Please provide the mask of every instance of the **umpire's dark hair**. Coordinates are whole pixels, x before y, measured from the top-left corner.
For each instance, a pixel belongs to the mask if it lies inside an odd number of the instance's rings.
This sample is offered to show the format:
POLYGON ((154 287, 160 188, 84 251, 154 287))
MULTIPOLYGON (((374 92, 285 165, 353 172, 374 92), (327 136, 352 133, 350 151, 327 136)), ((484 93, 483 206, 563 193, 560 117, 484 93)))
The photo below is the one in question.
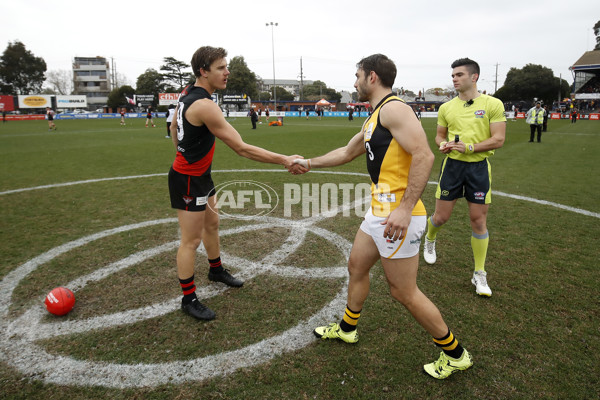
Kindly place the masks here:
POLYGON ((217 60, 223 58, 227 56, 227 51, 220 47, 216 48, 209 46, 203 46, 196 50, 191 60, 191 65, 193 72, 196 77, 201 77, 200 70, 201 68, 207 71, 209 71, 212 63, 217 60))
POLYGON ((451 64, 451 68, 455 68, 461 66, 466 66, 472 76, 472 74, 477 74, 477 81, 479 78, 480 72, 480 68, 477 62, 474 61, 468 58, 462 58, 456 60, 451 64))
POLYGON ((383 54, 374 54, 364 58, 357 63, 357 68, 362 69, 367 77, 372 70, 377 74, 383 86, 386 87, 392 88, 396 77, 397 71, 396 67, 393 61, 383 54))

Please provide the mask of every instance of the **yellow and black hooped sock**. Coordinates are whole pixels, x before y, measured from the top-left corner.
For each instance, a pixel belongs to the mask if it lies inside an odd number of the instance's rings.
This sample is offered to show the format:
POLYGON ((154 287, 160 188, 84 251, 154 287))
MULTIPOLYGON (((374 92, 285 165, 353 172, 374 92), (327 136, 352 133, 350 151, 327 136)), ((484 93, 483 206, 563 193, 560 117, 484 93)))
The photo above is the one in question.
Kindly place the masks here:
POLYGON ((213 273, 221 273, 223 270, 222 263, 220 257, 215 258, 217 259, 208 259, 210 266, 210 271, 213 273))
POLYGON ((347 306, 345 310, 345 313, 340 324, 340 328, 345 332, 350 332, 356 330, 357 325, 360 315, 360 311, 357 312, 353 311, 347 306))
POLYGON ((448 330, 448 334, 442 338, 433 338, 434 343, 443 350, 446 355, 455 359, 459 359, 462 355, 464 350, 463 348, 450 330, 448 330))
POLYGON ((183 300, 182 300, 184 304, 188 304, 193 301, 197 297, 195 293, 196 287, 194 281, 194 274, 190 278, 184 279, 179 279, 180 285, 182 289, 183 293, 183 300))

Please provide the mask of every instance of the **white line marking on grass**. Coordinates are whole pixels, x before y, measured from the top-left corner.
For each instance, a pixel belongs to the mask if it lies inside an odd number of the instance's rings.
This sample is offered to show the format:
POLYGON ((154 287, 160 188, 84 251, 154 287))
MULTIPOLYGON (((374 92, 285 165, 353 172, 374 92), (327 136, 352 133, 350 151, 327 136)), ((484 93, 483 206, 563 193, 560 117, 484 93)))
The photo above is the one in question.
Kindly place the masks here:
POLYGON ((494 191, 493 194, 515 199, 518 200, 522 200, 543 205, 547 205, 550 206, 591 217, 600 218, 600 213, 596 213, 589 211, 572 207, 559 204, 543 200, 517 195, 496 191, 494 191))
MULTIPOLYGON (((51 354, 34 342, 38 340, 131 324, 176 311, 180 305, 179 297, 137 309, 85 319, 42 323, 42 318, 46 315, 40 298, 39 304, 12 321, 8 321, 8 310, 12 293, 21 280, 37 268, 57 256, 95 240, 126 231, 163 223, 176 223, 176 218, 171 218, 129 225, 91 235, 55 248, 27 262, 10 273, 0 283, 0 313, 1 317, 0 358, 29 377, 63 385, 93 385, 120 388, 150 386, 200 380, 226 375, 240 368, 255 366, 286 352, 298 350, 315 341, 312 331, 313 327, 339 317, 346 300, 346 282, 341 288, 337 295, 319 311, 286 331, 243 348, 192 360, 133 365, 77 360, 71 357, 51 354)), ((308 220, 294 221, 272 217, 255 217, 261 223, 235 227, 221 232, 222 236, 276 227, 288 229, 289 235, 283 239, 282 245, 259 261, 255 262, 223 253, 223 259, 239 268, 244 279, 251 279, 260 274, 268 273, 278 276, 318 279, 329 278, 347 278, 346 266, 335 266, 303 268, 280 264, 303 244, 307 233, 310 232, 328 241, 340 250, 346 263, 352 244, 339 235, 312 225, 328 216, 308 220)), ((179 243, 175 241, 139 252, 72 281, 66 285, 75 291, 83 288, 89 283, 108 279, 110 275, 164 252, 174 250, 179 243)), ((199 298, 205 299, 222 293, 229 288, 221 284, 213 284, 198 289, 199 298)))
MULTIPOLYGON (((75 185, 110 181, 146 178, 162 176, 166 176, 168 173, 160 173, 158 174, 138 175, 122 177, 118 177, 95 179, 55 184, 39 186, 34 187, 17 189, 0 192, 0 196, 3 195, 23 192, 43 189, 56 188, 75 185)), ((600 213, 597 213, 556 203, 518 195, 514 195, 502 192, 494 191, 494 193, 498 195, 549 206, 580 214, 597 218, 600 218, 600 213)), ((287 170, 265 169, 242 169, 238 170, 214 170, 213 173, 233 173, 256 172, 287 172, 287 170)), ((370 177, 365 173, 338 171, 311 171, 310 173, 315 174, 340 175, 370 177)), ((433 185, 437 185, 436 181, 429 181, 428 184, 433 185)))
MULTIPOLYGON (((284 353, 301 349, 316 340, 311 332, 313 327, 338 317, 345 305, 347 277, 345 265, 303 268, 284 264, 285 260, 303 244, 309 232, 329 241, 339 250, 346 263, 352 244, 339 235, 314 225, 322 220, 336 215, 343 210, 355 208, 368 201, 367 198, 337 207, 337 212, 331 212, 302 220, 293 220, 264 216, 254 218, 258 223, 234 227, 221 232, 221 237, 275 227, 288 229, 288 237, 281 237, 281 246, 258 261, 252 261, 223 252, 225 260, 240 269, 239 276, 249 280, 264 273, 291 278, 328 279, 346 278, 345 282, 335 297, 316 313, 286 331, 243 348, 191 360, 144 364, 123 364, 77 360, 71 357, 49 353, 35 342, 42 339, 106 329, 110 327, 129 325, 176 311, 179 307, 179 297, 136 309, 79 320, 70 319, 41 322, 46 315, 42 305, 43 294, 38 304, 15 319, 9 320, 9 309, 14 290, 30 273, 56 257, 96 240, 127 231, 160 224, 175 223, 177 218, 169 218, 128 225, 90 235, 54 248, 28 261, 8 273, 0 283, 0 359, 15 368, 28 377, 62 385, 93 385, 120 388, 152 386, 202 380, 229 374, 241 368, 256 366, 284 353)), ((139 252, 74 280, 66 285, 78 291, 89 283, 109 279, 110 275, 164 252, 174 250, 179 244, 175 241, 139 252)), ((126 177, 106 178, 21 189, 0 193, 4 194, 106 181, 165 176, 166 173, 126 177)), ((547 205, 600 219, 600 214, 539 200, 500 192, 496 195, 547 205)), ((203 299, 219 295, 230 289, 221 284, 211 284, 206 287, 198 287, 198 294, 203 299)), ((283 170, 248 169, 214 171, 215 173, 244 172, 287 172, 283 170)), ((319 171, 312 173, 369 177, 363 173, 319 171)))
POLYGON ((0 195, 3 195, 30 191, 44 189, 57 188, 76 185, 83 184, 102 182, 118 180, 128 180, 133 179, 153 177, 162 176, 166 176, 166 173, 159 174, 155 174, 121 177, 117 177, 94 179, 87 180, 52 184, 39 186, 26 188, 10 190, 2 192, 0 192, 0 195))
MULTIPOLYGON (((497 195, 502 197, 506 197, 515 199, 534 203, 553 207, 583 215, 598 218, 600 218, 600 213, 597 213, 586 210, 573 207, 567 206, 561 204, 543 200, 539 200, 534 198, 506 193, 505 192, 497 191, 493 190, 493 195, 497 195)), ((437 185, 438 183, 433 181, 429 181, 428 184, 437 185)))

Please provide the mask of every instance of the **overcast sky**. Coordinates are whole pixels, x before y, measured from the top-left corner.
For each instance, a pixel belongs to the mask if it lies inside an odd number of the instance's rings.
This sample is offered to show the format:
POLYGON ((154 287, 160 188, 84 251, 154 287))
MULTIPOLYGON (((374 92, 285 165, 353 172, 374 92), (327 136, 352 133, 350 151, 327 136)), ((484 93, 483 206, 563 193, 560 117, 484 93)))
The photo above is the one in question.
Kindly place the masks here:
POLYGON ((573 79, 569 68, 585 51, 593 50, 595 44, 594 25, 600 18, 600 1, 568 2, 560 0, 534 1, 454 1, 432 0, 411 1, 391 0, 365 1, 287 1, 283 0, 247 1, 232 0, 226 1, 142 1, 0 0, 0 51, 4 51, 9 42, 19 40, 35 55, 46 60, 48 70, 71 70, 73 57, 102 56, 114 60, 117 69, 134 88, 137 77, 148 68, 159 69, 165 56, 188 62, 196 48, 205 45, 225 47, 230 57, 243 56, 250 69, 265 80, 273 80, 272 28, 264 23, 277 22, 274 32, 275 75, 277 79, 300 79, 300 58, 302 57, 304 79, 322 81, 339 91, 352 91, 357 62, 363 57, 382 52, 396 62, 398 72, 395 85, 417 92, 421 89, 451 86, 450 63, 457 58, 468 57, 478 61, 482 70, 478 89, 494 93, 497 63, 497 87, 501 88, 509 68, 534 63, 548 67, 572 84, 573 79))

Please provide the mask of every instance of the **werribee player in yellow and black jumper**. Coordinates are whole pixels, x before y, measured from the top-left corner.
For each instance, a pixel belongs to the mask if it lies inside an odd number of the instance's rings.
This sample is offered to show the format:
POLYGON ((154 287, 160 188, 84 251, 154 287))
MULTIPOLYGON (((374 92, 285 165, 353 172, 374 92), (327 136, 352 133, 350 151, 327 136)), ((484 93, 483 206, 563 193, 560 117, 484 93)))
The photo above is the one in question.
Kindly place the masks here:
MULTIPOLYGON (((391 101, 404 101, 390 93, 383 99, 363 125, 365 149, 367 153, 367 167, 372 183, 371 191, 372 195, 371 205, 373 214, 378 217, 387 217, 391 211, 399 205, 407 185, 409 169, 412 158, 399 144, 393 137, 389 130, 381 125, 378 117, 382 106, 391 101)), ((420 198, 413 210, 412 215, 426 215, 426 210, 420 198)))
MULTIPOLYGON (((419 253, 420 239, 423 234, 425 226, 425 218, 423 218, 423 226, 420 225, 420 220, 413 220, 409 226, 407 234, 402 240, 392 241, 382 236, 382 221, 389 216, 391 212, 399 206, 407 188, 412 156, 394 138, 390 130, 383 126, 380 120, 380 112, 383 107, 391 102, 399 101, 405 104, 404 101, 390 93, 383 98, 375 107, 373 112, 364 123, 362 129, 367 167, 371 180, 371 207, 367 212, 365 219, 361 225, 361 230, 371 236, 377 245, 381 256, 389 259, 410 257, 419 253)), ((420 198, 416 202, 411 213, 413 217, 417 216, 426 217, 426 210, 420 198)))
MULTIPOLYGON (((313 333, 323 340, 338 339, 348 343, 356 343, 359 339, 357 326, 370 289, 370 269, 380 261, 388 283, 391 296, 402 304, 422 327, 433 337, 433 341, 442 351, 438 360, 423 366, 425 372, 437 379, 444 379, 456 372, 468 369, 473 364, 471 355, 459 342, 444 320, 439 310, 417 286, 417 276, 421 238, 426 228, 426 212, 420 197, 427 184, 434 159, 422 126, 412 109, 390 93, 396 74, 396 67, 389 58, 380 53, 362 59, 357 65, 355 86, 359 101, 366 101, 375 106, 374 112, 365 122, 360 132, 354 135, 347 144, 318 157, 307 160, 298 159, 293 162, 308 168, 325 168, 345 164, 362 155, 366 156, 367 168, 372 181, 371 205, 357 231, 348 261, 349 274, 346 306, 341 321, 315 327, 313 333)), ((377 335, 369 333, 369 339, 377 339, 377 335)))

